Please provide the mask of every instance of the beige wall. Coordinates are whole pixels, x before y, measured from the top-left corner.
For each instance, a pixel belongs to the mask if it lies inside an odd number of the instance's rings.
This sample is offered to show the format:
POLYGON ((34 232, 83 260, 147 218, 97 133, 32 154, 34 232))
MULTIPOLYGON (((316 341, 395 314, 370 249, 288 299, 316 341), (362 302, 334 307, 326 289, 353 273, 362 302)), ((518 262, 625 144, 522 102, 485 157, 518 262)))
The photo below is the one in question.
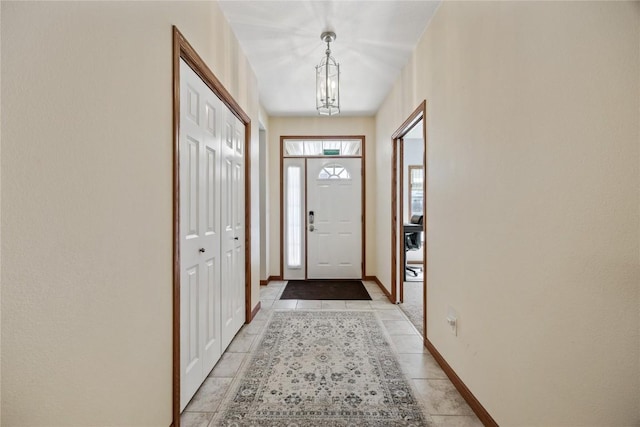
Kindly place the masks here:
MULTIPOLYGON (((528 2, 444 2, 377 116, 377 192, 389 193, 390 135, 423 99, 427 99, 428 152, 427 203, 428 295, 428 337, 500 425, 636 425, 640 423, 639 262, 639 197, 640 3, 528 2), (451 335, 444 320, 449 306, 459 314, 458 336, 451 335)), ((378 276, 388 285, 390 281, 389 253, 390 223, 388 201, 379 197, 376 207, 378 276)))
MULTIPOLYGON (((176 24, 252 119, 252 163, 257 166, 258 100, 256 79, 215 2, 180 2, 80 2, 60 3, 2 2, 2 266, 2 425, 108 425, 167 426, 171 423, 172 273, 172 24, 176 24)), ((252 196, 253 269, 254 305, 258 300, 258 202, 256 191, 252 196)), ((251 181, 256 184, 258 171, 251 169, 251 181)))
POLYGON ((268 140, 268 166, 270 183, 268 196, 269 212, 269 232, 270 238, 268 249, 270 254, 268 274, 274 276, 280 275, 280 143, 280 136, 337 135, 364 135, 365 139, 366 207, 365 205, 366 219, 365 231, 366 239, 366 259, 365 263, 366 275, 376 275, 375 254, 375 218, 374 211, 376 196, 375 186, 369 184, 374 182, 374 178, 376 174, 375 165, 375 123, 373 117, 344 117, 271 117, 269 121, 268 140))

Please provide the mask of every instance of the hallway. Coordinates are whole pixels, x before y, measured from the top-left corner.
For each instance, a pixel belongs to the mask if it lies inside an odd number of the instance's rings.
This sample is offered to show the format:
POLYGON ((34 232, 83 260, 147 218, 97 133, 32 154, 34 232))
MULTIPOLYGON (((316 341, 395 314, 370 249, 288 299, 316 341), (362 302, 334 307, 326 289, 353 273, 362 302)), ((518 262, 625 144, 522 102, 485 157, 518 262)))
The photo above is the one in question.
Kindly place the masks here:
POLYGON ((433 358, 422 345, 421 337, 403 312, 390 302, 374 282, 363 281, 372 299, 371 301, 334 301, 278 300, 287 282, 272 282, 267 286, 261 287, 261 310, 251 324, 245 325, 237 335, 187 407, 181 417, 181 425, 185 427, 214 427, 212 420, 225 396, 256 348, 263 330, 273 310, 372 310, 377 312, 396 349, 398 360, 406 377, 410 380, 418 398, 435 426, 482 426, 480 422, 437 364, 433 358))

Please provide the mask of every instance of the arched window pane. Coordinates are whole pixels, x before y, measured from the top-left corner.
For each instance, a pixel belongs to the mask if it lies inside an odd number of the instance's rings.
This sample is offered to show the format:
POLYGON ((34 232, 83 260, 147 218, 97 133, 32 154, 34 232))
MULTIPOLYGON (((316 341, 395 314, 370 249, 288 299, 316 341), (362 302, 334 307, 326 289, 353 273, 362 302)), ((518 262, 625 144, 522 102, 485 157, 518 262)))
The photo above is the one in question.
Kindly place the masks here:
POLYGON ((342 165, 336 164, 330 164, 323 167, 320 172, 318 176, 318 180, 335 179, 351 179, 351 175, 342 165))

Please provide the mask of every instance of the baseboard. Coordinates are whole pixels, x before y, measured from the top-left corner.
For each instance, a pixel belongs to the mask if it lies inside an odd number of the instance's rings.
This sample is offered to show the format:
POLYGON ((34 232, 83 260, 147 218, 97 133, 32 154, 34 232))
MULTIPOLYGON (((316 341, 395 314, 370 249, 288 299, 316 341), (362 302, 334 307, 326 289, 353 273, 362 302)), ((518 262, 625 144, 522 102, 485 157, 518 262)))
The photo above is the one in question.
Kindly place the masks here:
POLYGON ((282 276, 270 276, 265 280, 259 280, 260 286, 266 286, 272 281, 282 281, 282 276))
POLYGON ((499 427, 496 422, 468 388, 430 341, 425 338, 424 342, 425 346, 443 370, 458 391, 481 421, 484 426, 499 427))
POLYGON ((372 281, 376 283, 384 294, 386 295, 388 299, 391 303, 395 303, 395 301, 393 301, 391 293, 388 291, 377 277, 378 276, 366 276, 365 275, 364 280, 368 281, 372 281))
POLYGON ((261 303, 259 300, 258 302, 254 308, 251 313, 251 319, 246 323, 250 323, 253 320, 260 309, 261 307, 261 303))

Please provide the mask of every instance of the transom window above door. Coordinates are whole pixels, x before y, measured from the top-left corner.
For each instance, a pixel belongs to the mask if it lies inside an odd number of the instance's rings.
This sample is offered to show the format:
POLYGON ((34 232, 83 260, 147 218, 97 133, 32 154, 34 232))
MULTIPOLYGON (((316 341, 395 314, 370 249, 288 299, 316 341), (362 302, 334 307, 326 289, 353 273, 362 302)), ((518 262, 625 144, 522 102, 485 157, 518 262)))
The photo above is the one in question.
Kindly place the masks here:
POLYGON ((322 140, 286 139, 283 144, 284 152, 283 150, 284 157, 342 157, 346 156, 353 157, 358 157, 362 156, 361 139, 329 140, 322 140))

